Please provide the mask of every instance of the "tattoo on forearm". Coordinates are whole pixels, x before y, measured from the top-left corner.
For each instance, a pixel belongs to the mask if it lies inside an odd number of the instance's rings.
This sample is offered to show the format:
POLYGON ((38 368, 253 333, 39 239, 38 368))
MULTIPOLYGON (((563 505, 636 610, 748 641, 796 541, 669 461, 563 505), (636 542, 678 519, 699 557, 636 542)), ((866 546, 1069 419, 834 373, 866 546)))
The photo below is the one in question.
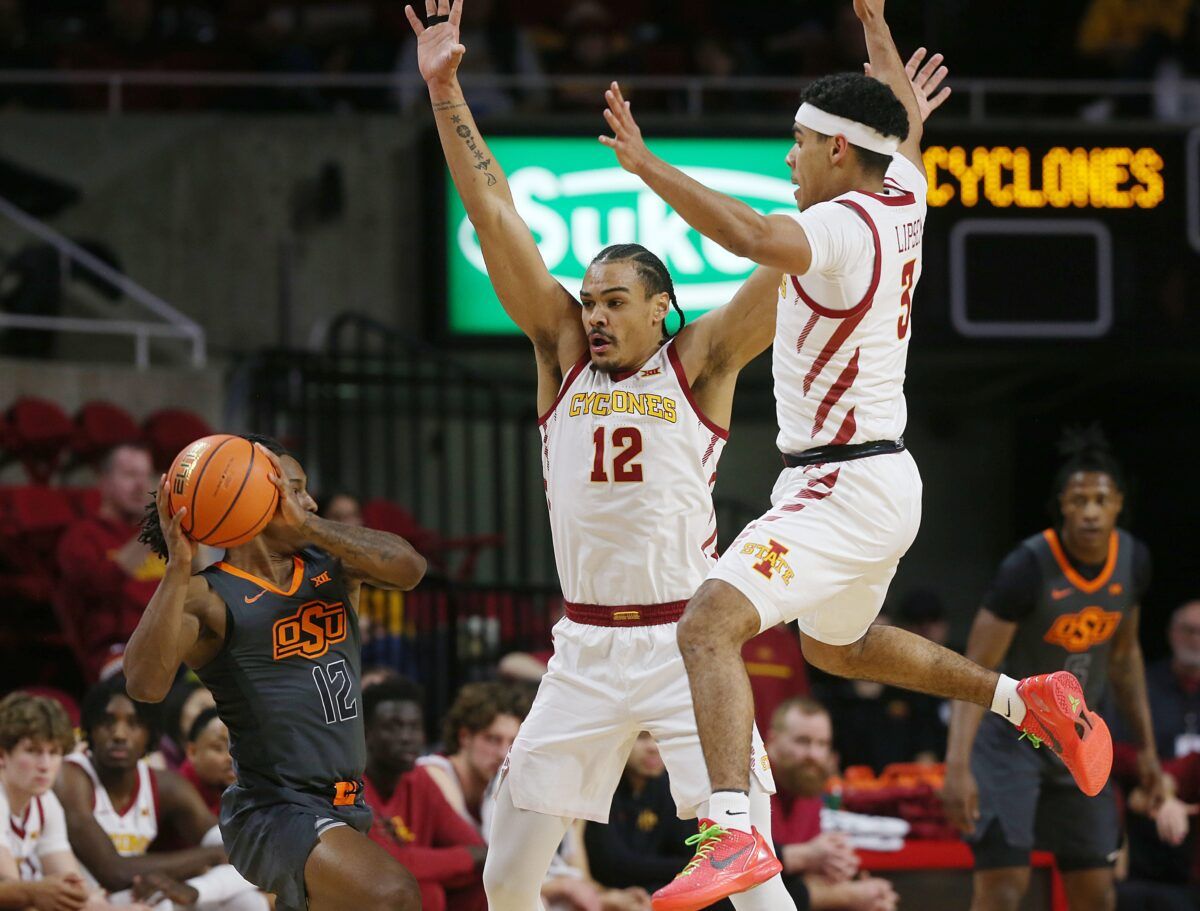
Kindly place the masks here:
POLYGON ((317 520, 307 526, 308 537, 316 545, 332 552, 350 566, 371 572, 405 558, 412 549, 411 545, 394 535, 367 528, 344 525, 326 520, 317 520))
MULTIPOLYGON (((432 106, 434 112, 438 113, 457 108, 466 107, 466 102, 442 101, 444 102, 435 102, 432 106)), ((456 115, 456 120, 458 119, 456 115)))
POLYGON ((491 159, 486 157, 475 141, 472 131, 468 125, 461 122, 461 118, 456 115, 452 119, 457 125, 455 129, 458 136, 462 138, 476 160, 475 169, 484 173, 487 179, 489 188, 497 183, 497 177, 490 171, 491 159))

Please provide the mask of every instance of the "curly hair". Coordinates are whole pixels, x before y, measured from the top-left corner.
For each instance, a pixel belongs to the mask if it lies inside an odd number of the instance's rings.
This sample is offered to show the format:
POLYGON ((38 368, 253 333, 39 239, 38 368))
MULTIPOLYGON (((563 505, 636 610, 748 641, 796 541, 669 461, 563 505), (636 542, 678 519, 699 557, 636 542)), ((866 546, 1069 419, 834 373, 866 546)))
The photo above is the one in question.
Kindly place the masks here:
MULTIPOLYGON (((820 78, 809 85, 802 94, 801 100, 829 113, 856 121, 886 136, 897 137, 902 143, 909 135, 908 113, 891 88, 878 80, 859 73, 839 73, 820 78)), ((891 163, 891 156, 853 146, 863 164, 870 169, 883 173, 891 163)))
POLYGON ((479 682, 464 685, 446 715, 443 731, 443 751, 448 754, 458 753, 460 747, 459 732, 465 728, 471 735, 487 729, 499 715, 512 715, 523 721, 529 710, 529 701, 522 691, 508 684, 496 682, 479 682))
POLYGON ((16 690, 0 701, 0 750, 10 751, 27 738, 35 742, 58 745, 64 754, 71 752, 76 742, 74 729, 64 708, 53 699, 16 690))
POLYGON ((81 728, 85 738, 91 741, 91 733, 104 719, 110 702, 114 696, 123 696, 131 701, 139 723, 146 728, 148 735, 147 748, 151 750, 155 748, 162 735, 161 713, 158 706, 135 700, 127 694, 125 675, 119 673, 102 680, 91 687, 85 695, 81 708, 81 728))
MULTIPOLYGON (((156 491, 152 491, 146 505, 141 523, 141 530, 138 537, 139 542, 146 544, 156 554, 164 560, 168 559, 169 552, 157 510, 156 491)), ((252 443, 260 443, 271 452, 280 457, 285 456, 296 458, 287 448, 273 438, 256 434, 240 434, 242 438, 252 443)))

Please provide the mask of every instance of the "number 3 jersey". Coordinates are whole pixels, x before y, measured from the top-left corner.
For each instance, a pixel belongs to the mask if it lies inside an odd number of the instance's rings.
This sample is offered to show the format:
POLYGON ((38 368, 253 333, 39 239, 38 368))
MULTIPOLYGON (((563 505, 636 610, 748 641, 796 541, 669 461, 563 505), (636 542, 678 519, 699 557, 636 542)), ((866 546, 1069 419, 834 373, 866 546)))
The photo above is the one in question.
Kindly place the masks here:
POLYGON ((672 339, 636 371, 611 375, 593 367, 586 354, 567 375, 551 409, 540 420, 543 472, 557 567, 565 600, 577 604, 610 606, 666 604, 690 599, 715 563, 717 530, 711 492, 728 432, 707 419, 697 408, 672 339))
POLYGON ((221 561, 201 573, 227 607, 226 638, 221 652, 196 673, 214 696, 221 716, 228 728, 240 788, 288 789, 317 796, 339 807, 361 802, 361 778, 365 765, 364 731, 360 709, 360 632, 356 616, 349 602, 340 561, 313 547, 295 555, 293 574, 285 590, 221 561))
POLYGON ((882 193, 849 192, 792 215, 805 231, 812 250, 812 265, 803 276, 784 276, 780 287, 773 358, 780 450, 795 453, 822 446, 898 439, 907 424, 903 390, 914 292, 921 273, 921 257, 927 186, 926 176, 909 160, 897 153, 886 174, 882 193))

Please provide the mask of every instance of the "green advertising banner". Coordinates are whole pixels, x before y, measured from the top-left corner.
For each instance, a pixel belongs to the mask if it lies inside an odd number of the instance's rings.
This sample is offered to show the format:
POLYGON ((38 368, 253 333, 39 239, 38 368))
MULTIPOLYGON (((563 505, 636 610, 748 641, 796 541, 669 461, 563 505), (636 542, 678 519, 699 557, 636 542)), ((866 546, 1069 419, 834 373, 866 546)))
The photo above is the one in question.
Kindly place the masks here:
MULTIPOLYGON (((753 268, 749 260, 734 256, 691 229, 638 179, 620 168, 612 152, 593 138, 501 137, 487 139, 494 156, 506 171, 518 210, 533 233, 548 269, 576 297, 587 265, 599 250, 613 243, 638 242, 656 253, 671 271, 681 306, 690 317, 727 302, 753 268)), ((664 139, 648 143, 656 153, 708 187, 739 198, 762 213, 795 212, 794 188, 784 161, 791 141, 784 135, 778 139, 664 139)), ((449 328, 452 333, 472 335, 508 335, 519 331, 505 314, 490 285, 476 235, 448 175, 446 185, 449 328)))

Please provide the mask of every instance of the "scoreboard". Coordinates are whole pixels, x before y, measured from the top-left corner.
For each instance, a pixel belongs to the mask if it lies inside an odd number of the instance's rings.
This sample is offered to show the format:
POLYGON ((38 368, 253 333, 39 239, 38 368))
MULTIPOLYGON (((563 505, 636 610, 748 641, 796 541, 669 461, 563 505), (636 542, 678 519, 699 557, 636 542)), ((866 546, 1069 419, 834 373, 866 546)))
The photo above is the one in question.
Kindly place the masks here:
MULTIPOLYGON (((969 339, 1110 339, 1170 335, 1170 324, 1191 297, 1200 297, 1200 128, 1158 126, 938 125, 936 119, 924 136, 924 162, 929 184, 922 281, 915 302, 918 333, 933 342, 969 339)), ((551 273, 576 294, 589 258, 608 243, 635 241, 654 249, 672 271, 683 308, 692 315, 726 302, 753 267, 690 230, 636 179, 620 170, 611 153, 591 136, 489 136, 492 151, 508 173, 518 207, 532 229, 551 273)), ((709 186, 738 198, 764 213, 794 211, 793 188, 783 160, 791 143, 788 136, 709 135, 650 140, 655 152, 709 186)), ((449 332, 460 335, 491 336, 516 334, 491 290, 473 230, 447 176, 440 198, 446 215, 442 238, 449 332)))

